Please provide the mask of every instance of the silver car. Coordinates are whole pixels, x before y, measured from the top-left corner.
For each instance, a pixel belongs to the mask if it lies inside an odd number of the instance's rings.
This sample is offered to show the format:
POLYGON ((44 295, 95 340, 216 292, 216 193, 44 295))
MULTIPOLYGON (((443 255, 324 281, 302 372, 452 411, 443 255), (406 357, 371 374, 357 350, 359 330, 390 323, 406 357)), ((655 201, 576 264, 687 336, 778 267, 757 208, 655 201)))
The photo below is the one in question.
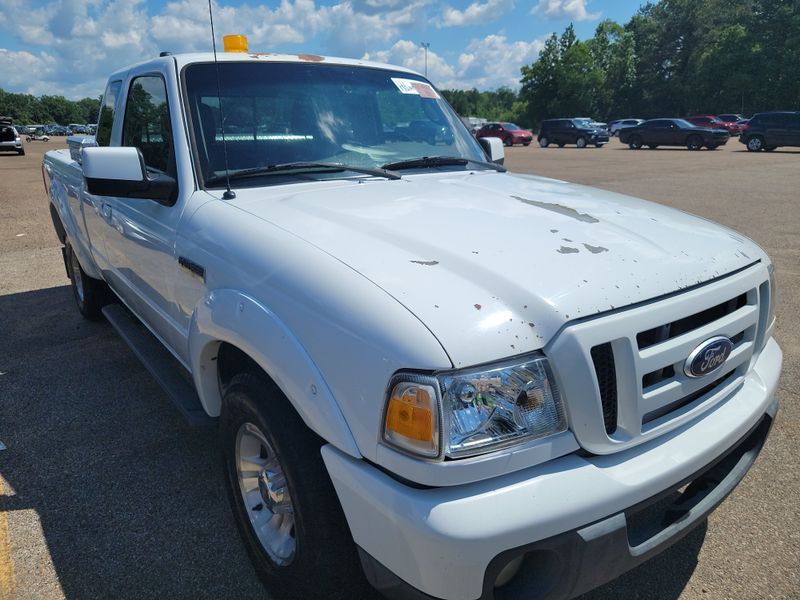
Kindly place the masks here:
POLYGON ((17 130, 12 126, 10 120, 2 119, 4 120, 0 120, 0 151, 13 151, 21 155, 25 155, 25 150, 17 130))
POLYGON ((637 126, 645 121, 642 119, 624 119, 611 122, 609 128, 609 133, 613 136, 618 136, 620 129, 628 127, 637 126))

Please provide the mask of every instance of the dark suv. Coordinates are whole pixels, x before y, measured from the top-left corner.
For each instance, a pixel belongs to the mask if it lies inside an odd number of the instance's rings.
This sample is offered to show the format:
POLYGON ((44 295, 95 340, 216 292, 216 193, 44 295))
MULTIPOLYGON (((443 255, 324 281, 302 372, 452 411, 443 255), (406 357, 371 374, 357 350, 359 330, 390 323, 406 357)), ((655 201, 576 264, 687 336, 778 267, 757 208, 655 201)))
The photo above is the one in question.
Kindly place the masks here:
POLYGON ((609 141, 609 135, 606 129, 592 126, 590 121, 586 119, 570 118, 550 119, 543 121, 537 138, 541 147, 545 148, 554 143, 561 147, 567 144, 576 144, 578 148, 583 148, 590 144, 594 145, 599 148, 609 141))
POLYGON ((769 112, 767 113, 758 113, 751 118, 748 124, 744 125, 740 137, 740 142, 746 145, 749 151, 756 152, 763 150, 771 151, 780 146, 800 146, 800 112, 769 112))

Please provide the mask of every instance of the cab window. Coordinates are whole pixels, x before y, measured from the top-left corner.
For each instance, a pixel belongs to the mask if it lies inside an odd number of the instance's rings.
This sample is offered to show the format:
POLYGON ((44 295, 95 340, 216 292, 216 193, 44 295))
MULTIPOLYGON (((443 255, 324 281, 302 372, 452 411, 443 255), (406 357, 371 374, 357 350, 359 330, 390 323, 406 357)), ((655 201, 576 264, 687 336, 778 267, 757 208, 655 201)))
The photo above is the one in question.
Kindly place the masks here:
POLYGON ((121 81, 114 81, 109 83, 105 91, 98 119, 98 125, 95 137, 96 142, 98 146, 108 146, 110 142, 112 128, 117 100, 121 86, 121 81))
POLYGON ((159 75, 136 77, 131 83, 126 104, 123 126, 123 146, 132 146, 140 149, 147 168, 167 173, 174 176, 176 172, 165 82, 159 75))

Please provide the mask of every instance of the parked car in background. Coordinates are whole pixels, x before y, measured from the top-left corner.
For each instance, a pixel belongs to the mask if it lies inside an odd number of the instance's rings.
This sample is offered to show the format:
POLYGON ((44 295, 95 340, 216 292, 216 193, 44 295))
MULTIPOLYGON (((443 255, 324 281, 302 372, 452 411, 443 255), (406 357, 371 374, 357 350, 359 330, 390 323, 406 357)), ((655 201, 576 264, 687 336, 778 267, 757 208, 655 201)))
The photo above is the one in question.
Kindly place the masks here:
POLYGON ((644 122, 644 119, 632 118, 627 119, 623 119, 612 121, 609 125, 609 134, 612 136, 617 136, 621 128, 636 126, 644 122))
POLYGON ((743 128, 740 138, 740 142, 746 145, 749 151, 756 152, 763 150, 770 151, 782 146, 800 146, 800 112, 777 112, 759 113, 753 116, 743 128))
POLYGON ((629 145, 630 149, 639 149, 646 145, 653 150, 659 146, 685 146, 690 150, 699 150, 704 146, 711 150, 727 143, 730 137, 727 129, 699 127, 683 119, 671 118, 660 118, 646 121, 638 126, 621 129, 619 135, 620 141, 629 145))
POLYGON ((594 145, 599 148, 609 141, 609 135, 607 129, 593 127, 588 119, 580 118, 561 118, 559 119, 550 119, 543 121, 537 138, 541 147, 545 148, 554 143, 561 147, 567 144, 576 144, 578 148, 583 148, 590 144, 594 145))
POLYGON ((732 122, 737 123, 744 119, 743 115, 734 113, 728 113, 716 115, 719 120, 725 122, 732 122))
POLYGON ((736 122, 737 121, 723 121, 714 116, 704 115, 687 117, 685 120, 697 126, 714 129, 725 129, 732 136, 739 135, 740 129, 736 122))
POLYGON ((5 117, 0 117, 0 151, 13 151, 20 155, 24 155, 25 151, 19 134, 12 124, 13 123, 12 119, 5 117))
POLYGON ((493 137, 500 138, 507 147, 519 143, 527 147, 532 142, 533 136, 532 132, 524 129, 514 123, 506 122, 497 122, 495 123, 488 123, 479 129, 476 134, 477 138, 493 137))

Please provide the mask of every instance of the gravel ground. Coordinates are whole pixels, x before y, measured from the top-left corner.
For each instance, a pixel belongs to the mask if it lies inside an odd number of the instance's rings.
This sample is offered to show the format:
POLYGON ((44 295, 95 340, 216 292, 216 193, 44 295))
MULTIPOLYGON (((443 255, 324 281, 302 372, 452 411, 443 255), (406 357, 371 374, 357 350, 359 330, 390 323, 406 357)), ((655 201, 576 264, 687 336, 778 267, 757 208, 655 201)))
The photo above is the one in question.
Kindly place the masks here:
MULTIPOLYGON (((0 340, 0 441, 8 447, 0 452, 0 598, 175 598, 261 597, 265 596, 241 545, 228 508, 214 433, 190 431, 153 381, 107 324, 82 321, 74 306, 43 191, 40 164, 44 150, 65 145, 63 140, 28 144, 26 157, 0 156, 0 340)), ((734 139, 716 152, 660 149, 631 152, 614 140, 604 149, 508 148, 509 169, 574 181, 653 200, 724 223, 757 240, 774 258, 779 280, 778 337, 786 356, 780 390, 782 409, 761 456, 745 480, 709 520, 672 549, 584 598, 594 600, 616 598, 800 598, 800 471, 797 467, 800 424, 800 300, 800 207, 800 151, 750 154, 734 139)))

